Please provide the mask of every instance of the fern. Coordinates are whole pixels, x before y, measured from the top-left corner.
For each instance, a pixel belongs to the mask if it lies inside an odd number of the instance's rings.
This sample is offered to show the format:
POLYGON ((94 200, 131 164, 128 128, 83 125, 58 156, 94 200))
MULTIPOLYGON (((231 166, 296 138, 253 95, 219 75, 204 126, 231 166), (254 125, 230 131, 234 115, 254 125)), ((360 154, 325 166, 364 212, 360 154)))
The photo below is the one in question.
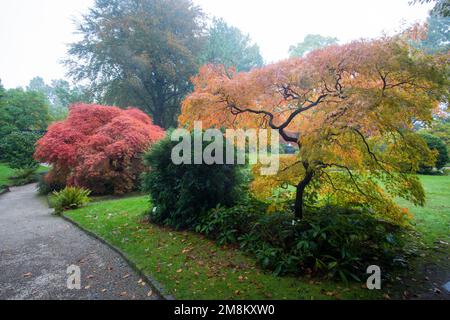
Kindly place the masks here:
POLYGON ((90 202, 89 196, 91 191, 86 189, 75 187, 67 187, 59 192, 54 192, 55 198, 55 213, 60 214, 64 211, 78 208, 90 202))

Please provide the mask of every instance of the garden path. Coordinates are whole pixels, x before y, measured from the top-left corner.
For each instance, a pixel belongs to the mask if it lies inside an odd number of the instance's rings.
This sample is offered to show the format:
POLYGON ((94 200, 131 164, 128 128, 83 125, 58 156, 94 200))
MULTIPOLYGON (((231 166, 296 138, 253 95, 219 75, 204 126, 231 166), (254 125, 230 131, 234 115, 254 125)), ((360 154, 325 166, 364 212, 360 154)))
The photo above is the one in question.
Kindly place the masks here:
POLYGON ((142 281, 138 274, 132 270, 125 260, 114 251, 99 241, 89 236, 68 222, 59 217, 54 216, 48 206, 45 198, 37 195, 36 185, 28 185, 23 187, 11 188, 11 192, 0 196, 0 299, 53 300, 82 300, 86 299, 107 300, 160 299, 157 295, 152 295, 150 287, 142 281), (67 286, 67 268, 72 265, 79 266, 81 271, 81 290, 69 290, 67 286))

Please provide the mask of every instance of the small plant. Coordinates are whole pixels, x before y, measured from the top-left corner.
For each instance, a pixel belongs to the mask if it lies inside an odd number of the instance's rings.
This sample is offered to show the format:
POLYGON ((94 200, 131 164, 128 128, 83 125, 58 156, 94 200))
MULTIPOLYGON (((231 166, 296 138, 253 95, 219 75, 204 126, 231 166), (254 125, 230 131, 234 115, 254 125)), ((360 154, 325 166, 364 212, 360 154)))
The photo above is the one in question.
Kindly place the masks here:
POLYGON ((195 230, 197 232, 204 234, 210 238, 216 240, 219 245, 232 244, 238 243, 240 236, 247 234, 251 231, 253 226, 265 213, 267 209, 267 205, 262 202, 253 199, 249 199, 229 208, 221 206, 211 210, 201 219, 195 230))
POLYGON ((36 182, 37 180, 36 168, 24 168, 16 170, 14 176, 10 177, 12 187, 13 186, 23 186, 32 183, 36 182))
POLYGON ((55 213, 60 214, 67 210, 75 209, 81 207, 91 201, 89 197, 91 191, 89 190, 77 187, 67 187, 59 192, 54 192, 55 198, 54 203, 55 213))

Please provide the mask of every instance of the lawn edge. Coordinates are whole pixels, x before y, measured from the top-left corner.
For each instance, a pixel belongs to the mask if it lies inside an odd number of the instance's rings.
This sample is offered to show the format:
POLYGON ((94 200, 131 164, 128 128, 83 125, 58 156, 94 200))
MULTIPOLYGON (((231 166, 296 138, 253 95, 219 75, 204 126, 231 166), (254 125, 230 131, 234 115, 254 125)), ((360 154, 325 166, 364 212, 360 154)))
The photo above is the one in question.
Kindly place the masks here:
POLYGON ((99 241, 107 246, 122 257, 132 269, 138 273, 150 286, 154 292, 155 292, 164 300, 170 300, 168 301, 176 300, 172 295, 163 293, 165 292, 164 286, 156 280, 150 276, 149 276, 141 269, 130 259, 128 257, 124 252, 101 237, 100 236, 84 227, 64 214, 62 214, 61 218, 70 223, 85 233, 89 236, 99 241))
POLYGON ((6 185, 2 185, 4 186, 0 186, 0 196, 10 192, 10 186, 6 185))

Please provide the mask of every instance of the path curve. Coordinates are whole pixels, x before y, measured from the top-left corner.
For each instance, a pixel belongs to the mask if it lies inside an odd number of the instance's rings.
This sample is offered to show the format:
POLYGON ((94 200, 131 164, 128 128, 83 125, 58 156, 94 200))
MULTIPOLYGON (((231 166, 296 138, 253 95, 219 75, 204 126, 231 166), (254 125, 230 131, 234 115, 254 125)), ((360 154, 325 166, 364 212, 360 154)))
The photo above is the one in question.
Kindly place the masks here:
POLYGON ((118 254, 104 244, 86 234, 68 222, 52 215, 45 198, 37 195, 35 185, 28 185, 23 187, 11 188, 11 192, 0 196, 0 299, 25 300, 83 300, 87 299, 102 300, 160 299, 155 295, 149 296, 151 290, 148 284, 143 283, 139 276, 118 254), (67 268, 72 265, 80 266, 81 272, 81 290, 68 290, 67 285, 67 268))

